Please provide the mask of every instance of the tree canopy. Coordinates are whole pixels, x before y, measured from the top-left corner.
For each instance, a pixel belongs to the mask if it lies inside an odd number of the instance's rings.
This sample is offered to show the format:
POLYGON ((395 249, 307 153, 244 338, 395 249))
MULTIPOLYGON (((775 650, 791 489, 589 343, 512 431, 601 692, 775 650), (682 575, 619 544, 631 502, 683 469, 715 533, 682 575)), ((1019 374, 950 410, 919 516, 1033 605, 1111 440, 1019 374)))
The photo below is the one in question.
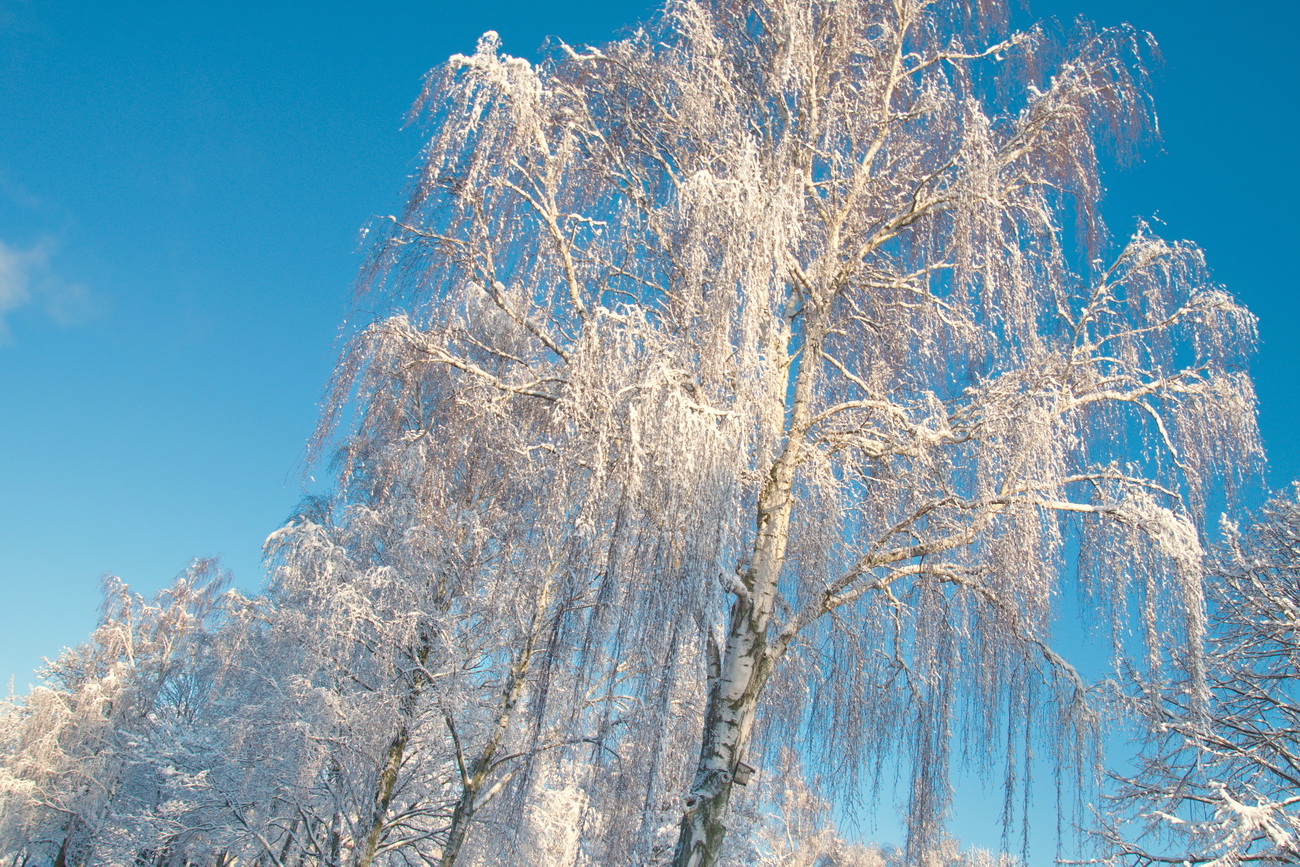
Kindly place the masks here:
MULTIPOLYGON (((1090 601, 1120 623, 1135 615, 1155 659, 1166 644, 1200 640, 1201 524, 1209 488, 1247 473, 1260 454, 1246 361, 1254 341, 1254 318, 1209 280, 1199 249, 1158 239, 1142 224, 1127 242, 1113 245, 1099 218, 1099 150, 1124 151, 1155 127, 1142 70, 1150 38, 1124 28, 1054 38, 1045 28, 1009 34, 1001 3, 791 2, 671 2, 653 23, 601 48, 558 47, 539 67, 501 53, 494 33, 431 75, 416 112, 432 129, 408 207, 379 234, 365 291, 401 312, 364 330, 340 373, 335 408, 382 397, 409 406, 435 376, 475 413, 537 420, 518 448, 566 486, 566 510, 534 510, 533 520, 608 546, 609 556, 572 564, 616 616, 582 628, 617 661, 626 624, 655 623, 657 636, 633 628, 640 649, 673 637, 659 676, 696 684, 699 757, 684 798, 676 863, 714 863, 737 766, 766 743, 793 738, 852 787, 875 755, 901 747, 915 767, 909 818, 916 855, 934 840, 947 804, 949 733, 985 745, 1045 723, 1064 755, 1078 755, 1092 732, 1079 678, 1049 643, 1054 601, 1075 569, 1090 601)), ((683 708, 665 702, 656 730, 681 721, 683 708)), ((419 438, 423 422, 413 419, 402 436, 419 438)))

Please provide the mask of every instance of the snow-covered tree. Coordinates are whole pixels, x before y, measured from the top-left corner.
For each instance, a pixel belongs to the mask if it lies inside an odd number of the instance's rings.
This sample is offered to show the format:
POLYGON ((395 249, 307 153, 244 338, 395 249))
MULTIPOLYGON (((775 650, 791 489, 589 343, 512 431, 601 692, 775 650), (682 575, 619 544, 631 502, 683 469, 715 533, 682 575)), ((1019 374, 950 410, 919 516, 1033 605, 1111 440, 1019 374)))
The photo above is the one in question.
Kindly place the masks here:
MULTIPOLYGON (((355 346, 345 362, 365 364, 353 407, 360 420, 339 454, 337 484, 330 501, 306 510, 268 541, 274 572, 271 594, 277 607, 272 629, 302 636, 302 651, 291 665, 304 688, 328 707, 309 724, 331 758, 316 763, 314 825, 338 825, 319 857, 367 866, 379 857, 423 857, 448 866, 476 847, 499 853, 530 847, 518 830, 530 807, 529 793, 549 766, 579 750, 604 749, 599 740, 620 725, 610 687, 625 685, 635 653, 621 654, 612 673, 603 669, 604 646, 582 641, 612 544, 608 532, 572 532, 576 503, 588 502, 586 473, 567 479, 535 454, 553 419, 546 413, 484 400, 479 388, 464 388, 446 367, 425 365, 422 354, 391 335, 407 327, 396 318, 355 346), (485 807, 498 800, 507 802, 492 824, 505 829, 479 847, 470 830, 485 807), (552 671, 582 668, 586 677, 550 680, 552 671)), ((618 812, 601 809, 602 822, 618 812)))
POLYGON ((378 508, 353 503, 340 518, 303 515, 273 536, 270 547, 277 567, 273 594, 279 609, 270 621, 277 641, 297 643, 289 669, 298 676, 291 688, 314 713, 281 719, 285 728, 305 727, 319 751, 304 795, 320 829, 336 824, 331 843, 315 854, 328 863, 370 864, 384 853, 421 852, 446 864, 453 863, 476 812, 513 776, 519 704, 534 656, 543 653, 549 622, 556 612, 553 594, 539 581, 532 601, 496 586, 527 566, 504 551, 485 524, 457 528, 442 522, 426 501, 422 521, 414 523, 388 503, 378 508), (468 573, 475 581, 462 595, 437 586, 465 580, 468 573), (506 604, 519 604, 522 611, 501 611, 506 604))
MULTIPOLYGON (((330 423, 383 392, 404 408, 402 439, 439 438, 439 411, 421 413, 422 371, 439 370, 461 417, 522 419, 514 445, 536 477, 553 476, 563 508, 527 504, 529 531, 601 556, 582 570, 595 600, 574 634, 619 670, 672 683, 640 692, 635 705, 648 732, 698 716, 694 766, 678 804, 677 865, 717 863, 737 767, 769 744, 793 738, 844 787, 859 785, 872 758, 901 749, 912 761, 909 858, 934 849, 947 805, 950 731, 986 761, 1036 727, 1062 762, 1080 754, 1093 729, 1079 677, 1050 646, 1050 620, 1075 545, 1086 599, 1120 624, 1134 611, 1154 659, 1165 644, 1200 640, 1200 523, 1213 480, 1231 481, 1259 458, 1252 388, 1242 366, 1254 342, 1254 318, 1209 280, 1197 248, 1156 238, 1144 225, 1114 252, 1099 218, 1098 147, 1134 143, 1155 126, 1141 72, 1149 37, 1123 28, 1054 39, 1042 30, 1008 34, 1003 4, 906 0, 680 0, 628 37, 597 49, 560 46, 539 66, 502 54, 495 33, 432 74, 417 110, 433 129, 407 210, 387 221, 376 242, 366 304, 395 311, 361 332, 339 373, 330 423), (395 380, 383 359, 401 356, 411 372, 395 380), (634 650, 663 671, 616 661, 634 650)), ((689 759, 667 752, 650 787, 681 777, 689 759)), ((648 793, 638 834, 647 842, 664 816, 648 793)), ((465 461, 493 465, 504 455, 483 451, 465 461)))
MULTIPOLYGON (((560 46, 539 66, 502 54, 494 33, 431 75, 417 111, 433 128, 408 207, 378 233, 366 304, 395 311, 363 331, 337 378, 336 412, 377 393, 371 360, 402 354, 415 370, 443 370, 464 415, 528 417, 517 446, 565 492, 566 508, 530 510, 531 532, 606 544, 581 634, 611 660, 632 648, 662 657, 670 689, 640 693, 641 723, 664 730, 700 711, 691 779, 680 796, 675 864, 716 864, 737 768, 769 744, 794 738, 843 787, 859 785, 872 758, 899 749, 912 760, 909 856, 933 849, 947 805, 950 731, 985 761, 1035 728, 1064 762, 1093 734, 1080 680, 1050 645, 1050 618, 1076 544, 1086 599, 1121 623, 1134 611, 1154 656, 1165 643, 1200 640, 1200 524, 1212 480, 1231 479, 1259 457, 1251 382, 1241 370, 1254 340, 1254 318, 1210 282, 1195 246, 1161 241, 1144 226, 1114 251, 1098 218, 1098 147, 1125 148, 1155 126, 1141 72, 1149 38, 1124 28, 1053 39, 1042 29, 1010 34, 998 0, 677 0, 647 26, 601 49, 560 46), (624 624, 650 643, 623 640, 624 624)), ((407 407, 419 405, 420 376, 384 376, 379 381, 407 407)), ((414 441, 437 425, 436 414, 409 413, 401 436, 414 441)), ((667 753, 650 788, 681 776, 688 759, 667 753)), ((659 820, 650 794, 641 820, 647 842, 659 820)))
POLYGON ((1300 489, 1296 488, 1266 504, 1258 521, 1243 532, 1229 524, 1226 542, 1213 558, 1207 583, 1210 620, 1206 638, 1204 682, 1188 679, 1148 684, 1134 703, 1151 733, 1134 775, 1122 781, 1112 801, 1113 814, 1101 833, 1112 849, 1111 863, 1147 865, 1157 863, 1232 865, 1300 862, 1300 489))
POLYGON ((179 779, 191 774, 219 773, 214 752, 206 750, 187 764, 182 757, 196 744, 190 736, 217 674, 209 640, 222 616, 222 591, 229 578, 210 560, 197 562, 153 599, 145 600, 111 575, 105 577, 103 610, 99 626, 86 643, 66 651, 41 672, 42 684, 7 710, 5 751, 0 756, 0 856, 17 863, 55 864, 130 863, 139 859, 164 863, 168 846, 182 840, 189 851, 219 852, 199 822, 178 822, 175 809, 179 779))

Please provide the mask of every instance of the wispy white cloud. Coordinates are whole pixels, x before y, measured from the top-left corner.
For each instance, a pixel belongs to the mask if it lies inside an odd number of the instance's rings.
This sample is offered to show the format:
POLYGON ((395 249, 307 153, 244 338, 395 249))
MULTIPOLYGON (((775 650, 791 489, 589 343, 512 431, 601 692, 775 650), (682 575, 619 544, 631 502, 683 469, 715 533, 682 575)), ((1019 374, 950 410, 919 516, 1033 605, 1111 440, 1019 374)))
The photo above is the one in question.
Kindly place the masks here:
POLYGON ((26 307, 35 307, 59 325, 67 327, 83 321, 92 313, 92 302, 90 294, 84 285, 61 279, 50 265, 57 245, 50 239, 43 239, 26 248, 18 247, 0 240, 0 345, 13 341, 9 318, 13 312, 26 307))
POLYGON ((22 250, 9 246, 0 240, 0 341, 8 342, 9 331, 5 315, 29 302, 31 298, 32 271, 48 267, 48 258, 39 245, 29 250, 22 250))

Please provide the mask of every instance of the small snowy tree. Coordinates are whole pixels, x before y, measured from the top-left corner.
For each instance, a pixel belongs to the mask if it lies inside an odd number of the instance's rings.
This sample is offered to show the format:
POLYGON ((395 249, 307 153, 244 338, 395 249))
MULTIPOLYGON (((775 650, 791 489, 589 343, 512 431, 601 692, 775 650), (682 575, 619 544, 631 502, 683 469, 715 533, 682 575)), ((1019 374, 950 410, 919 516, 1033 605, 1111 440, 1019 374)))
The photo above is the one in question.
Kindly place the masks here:
MULTIPOLYGON (((677 824, 676 865, 716 864, 738 765, 777 741, 796 740, 843 787, 859 785, 872 759, 896 750, 911 758, 908 857, 936 850, 947 805, 950 734, 990 765, 1000 741, 1012 752, 1037 728, 1059 761, 1077 761, 1093 730, 1080 679, 1050 645, 1050 620, 1075 546, 1086 600, 1122 624, 1134 611, 1154 659, 1165 644, 1200 640, 1200 527, 1212 480, 1231 481, 1259 458, 1252 386, 1242 369, 1254 341, 1254 318, 1209 280, 1199 250, 1139 230, 1113 253, 1097 215, 1099 142, 1125 147, 1154 128, 1141 67, 1150 39, 1127 29, 1081 32, 1065 43, 1040 30, 1009 34, 999 0, 675 0, 650 25, 600 49, 560 46, 539 66, 502 54, 495 33, 432 74, 417 110, 433 127, 408 207, 377 235, 366 303, 395 312, 361 332, 340 368, 325 431, 354 408, 390 399, 380 440, 452 444, 484 423, 518 420, 508 450, 465 454, 465 473, 480 465, 554 480, 560 498, 525 497, 528 535, 581 555, 565 573, 590 590, 590 606, 558 625, 555 641, 580 684, 607 682, 591 784, 641 772, 642 797, 595 798, 584 851, 609 864, 653 857, 665 823, 677 824), (436 371, 450 403, 425 403, 428 371, 436 371), (631 724, 662 747, 639 754, 631 724), (634 822, 609 820, 629 804, 641 805, 634 822)), ((371 418, 363 408, 349 430, 364 437, 371 418)))
POLYGON ((1210 568, 1208 602, 1211 614, 1205 649, 1206 682, 1190 680, 1149 684, 1135 705, 1148 724, 1150 735, 1135 775, 1122 781, 1113 801, 1112 820, 1102 832, 1112 849, 1112 863, 1137 864, 1165 863, 1229 865, 1300 862, 1300 487, 1266 505, 1258 521, 1242 533, 1229 525, 1227 542, 1220 548, 1210 568))
MULTIPOLYGON (((113 576, 105 576, 102 620, 88 641, 47 664, 41 675, 43 682, 7 712, 5 752, 0 757, 0 856, 21 864, 27 861, 58 864, 129 863, 141 858, 162 862, 176 837, 208 837, 201 845, 187 839, 185 848, 207 854, 220 850, 196 823, 177 823, 168 816, 182 755, 194 744, 189 737, 215 674, 207 640, 221 619, 221 592, 230 578, 210 560, 198 561, 153 599, 145 600, 113 576)), ((188 770, 220 773, 214 754, 206 751, 188 770)))

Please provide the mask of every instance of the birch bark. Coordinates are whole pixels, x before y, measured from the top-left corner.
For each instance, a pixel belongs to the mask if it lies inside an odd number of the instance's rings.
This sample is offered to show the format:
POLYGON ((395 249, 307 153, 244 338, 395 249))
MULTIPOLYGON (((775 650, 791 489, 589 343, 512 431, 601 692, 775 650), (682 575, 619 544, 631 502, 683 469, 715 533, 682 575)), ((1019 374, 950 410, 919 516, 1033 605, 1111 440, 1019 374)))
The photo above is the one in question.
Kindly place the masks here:
POLYGON ((804 324, 806 335, 799 349, 787 344, 785 357, 796 370, 782 451, 773 464, 757 503, 755 541, 748 568, 732 606, 718 676, 713 679, 707 700, 701 750, 691 790, 687 797, 673 864, 677 867, 713 867, 719 860, 726 831, 723 820, 727 814, 737 766, 749 742, 761 698, 778 655, 769 647, 768 634, 789 540, 791 518, 795 503, 792 486, 801 460, 816 370, 822 359, 824 340, 824 317, 815 312, 804 324))

